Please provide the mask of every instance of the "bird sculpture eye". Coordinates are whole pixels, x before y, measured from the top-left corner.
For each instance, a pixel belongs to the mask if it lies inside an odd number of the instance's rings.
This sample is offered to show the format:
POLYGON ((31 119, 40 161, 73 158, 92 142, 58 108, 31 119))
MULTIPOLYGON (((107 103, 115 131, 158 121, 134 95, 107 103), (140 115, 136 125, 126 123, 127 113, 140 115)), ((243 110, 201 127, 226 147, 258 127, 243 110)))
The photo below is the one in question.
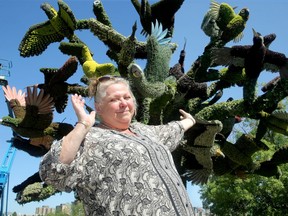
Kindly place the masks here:
POLYGON ((93 4, 95 5, 93 6, 96 6, 102 3, 101 2, 100 0, 95 0, 93 4))

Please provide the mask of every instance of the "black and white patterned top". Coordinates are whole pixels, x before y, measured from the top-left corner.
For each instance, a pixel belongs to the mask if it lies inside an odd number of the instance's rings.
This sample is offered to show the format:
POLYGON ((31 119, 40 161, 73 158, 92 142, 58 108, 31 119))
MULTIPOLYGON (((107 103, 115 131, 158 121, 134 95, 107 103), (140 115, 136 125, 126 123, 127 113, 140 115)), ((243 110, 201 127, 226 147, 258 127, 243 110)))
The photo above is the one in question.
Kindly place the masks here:
POLYGON ((166 125, 150 126, 135 122, 131 124, 130 130, 138 136, 133 136, 125 134, 112 130, 102 129, 98 127, 92 127, 88 133, 78 152, 75 160, 69 165, 60 163, 58 157, 61 150, 61 140, 54 143, 49 152, 42 158, 40 166, 40 175, 43 181, 54 186, 59 190, 68 192, 75 190, 84 204, 86 215, 93 216, 139 215, 152 216, 193 216, 192 206, 185 188, 179 176, 173 161, 171 153, 179 144, 184 134, 184 130, 179 122, 172 122, 166 125))

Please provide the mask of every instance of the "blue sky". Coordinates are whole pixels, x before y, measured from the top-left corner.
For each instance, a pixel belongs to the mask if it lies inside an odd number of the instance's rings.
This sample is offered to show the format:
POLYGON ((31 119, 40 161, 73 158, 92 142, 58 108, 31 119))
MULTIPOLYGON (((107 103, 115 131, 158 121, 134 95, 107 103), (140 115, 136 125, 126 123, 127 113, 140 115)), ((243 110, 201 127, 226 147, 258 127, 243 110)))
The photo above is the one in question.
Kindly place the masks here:
MULTIPOLYGON (((0 63, 5 64, 7 60, 12 62, 11 75, 7 78, 9 85, 14 86, 18 89, 23 89, 27 86, 34 84, 43 82, 43 76, 39 69, 45 67, 51 67, 60 68, 69 57, 61 53, 58 48, 59 43, 51 44, 48 48, 42 55, 26 58, 20 57, 18 49, 19 43, 30 26, 47 20, 45 13, 40 9, 40 5, 45 2, 48 2, 58 10, 57 0, 10 0, 8 1, 0 1, 0 6, 1 10, 0 17, 1 34, 0 53, 0 63)), ((244 33, 244 37, 237 45, 247 45, 252 43, 252 27, 263 35, 274 33, 278 36, 269 49, 286 54, 287 50, 288 29, 285 24, 288 19, 288 2, 284 0, 276 0, 272 1, 264 0, 227 0, 226 2, 233 6, 238 6, 236 12, 245 7, 249 8, 250 12, 250 16, 244 33)), ((185 68, 187 71, 196 58, 202 54, 204 48, 210 39, 201 31, 200 27, 203 17, 209 8, 210 0, 185 0, 181 8, 176 15, 175 32, 172 41, 179 45, 171 60, 171 66, 177 63, 179 55, 184 43, 184 38, 187 38, 185 68)), ((64 193, 60 195, 53 196, 42 202, 34 202, 21 206, 14 201, 15 195, 12 191, 13 186, 18 184, 37 171, 40 158, 32 158, 25 152, 17 151, 16 155, 10 174, 9 201, 8 210, 20 213, 33 214, 36 207, 40 207, 46 205, 53 207, 61 203, 71 202, 73 199, 73 195, 64 193)), ((111 20, 114 29, 126 36, 131 35, 131 28, 136 20, 138 24, 138 29, 136 33, 138 40, 146 40, 140 34, 141 28, 138 16, 129 0, 102 0, 103 4, 111 20)), ((95 60, 101 63, 111 61, 105 54, 107 49, 89 30, 75 32, 89 47, 93 51, 95 60)), ((65 2, 69 5, 77 19, 93 18, 94 16, 92 9, 93 0, 66 0, 65 2)), ((6 141, 10 139, 12 134, 11 129, 0 125, 0 162, 2 162, 8 146, 6 141)), ((64 114, 59 115, 55 113, 55 120, 68 122, 73 124, 76 117, 69 106, 64 114)), ((198 192, 199 187, 189 185, 188 190, 194 207, 202 205, 198 192)), ((225 91, 222 99, 225 100, 229 97, 242 98, 242 88, 233 88, 226 92, 225 91)), ((2 93, 0 91, 0 117, 4 116, 8 114, 7 107, 2 93)), ((277 75, 266 72, 262 72, 260 82, 267 82, 277 75)), ((79 66, 77 73, 67 81, 70 83, 78 82, 83 73, 79 66)), ((0 75, 5 75, 5 71, 0 70, 0 75)), ((226 45, 233 46, 233 42, 226 45)), ((152 5, 155 1, 149 0, 152 5)))

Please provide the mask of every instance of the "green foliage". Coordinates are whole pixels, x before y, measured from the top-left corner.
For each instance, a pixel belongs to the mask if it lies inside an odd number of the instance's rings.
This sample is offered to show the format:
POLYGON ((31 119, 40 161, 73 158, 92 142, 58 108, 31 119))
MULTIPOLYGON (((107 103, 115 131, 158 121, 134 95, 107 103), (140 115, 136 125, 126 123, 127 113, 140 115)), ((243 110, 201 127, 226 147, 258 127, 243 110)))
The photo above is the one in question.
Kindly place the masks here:
POLYGON ((48 216, 68 216, 70 215, 65 213, 59 212, 55 212, 57 213, 50 213, 46 215, 48 216))
POLYGON ((83 203, 79 201, 78 201, 74 203, 73 202, 72 209, 72 216, 85 216, 84 210, 83 203))
MULTIPOLYGON (((217 215, 244 215, 242 214, 251 215, 284 215, 288 212, 287 197, 287 177, 280 180, 255 175, 244 180, 227 175, 220 177, 214 178, 206 185, 201 190, 201 197, 203 200, 203 204, 204 208, 210 208, 211 212, 217 215)), ((287 170, 288 165, 285 165, 287 170)))
POLYGON ((57 211, 54 213, 50 213, 46 215, 48 216, 69 216, 67 215, 72 216, 85 216, 84 210, 83 203, 79 201, 76 201, 72 203, 71 208, 71 215, 69 215, 69 214, 57 211))

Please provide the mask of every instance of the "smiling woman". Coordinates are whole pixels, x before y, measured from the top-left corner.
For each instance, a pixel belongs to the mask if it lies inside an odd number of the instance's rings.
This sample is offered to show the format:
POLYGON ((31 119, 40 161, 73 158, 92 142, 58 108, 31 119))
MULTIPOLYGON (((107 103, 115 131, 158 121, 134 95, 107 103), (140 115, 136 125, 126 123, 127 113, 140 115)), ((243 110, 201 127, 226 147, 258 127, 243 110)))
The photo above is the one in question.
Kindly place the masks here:
MULTIPOLYGON (((113 77, 108 79, 107 76, 98 78, 99 82, 96 82, 97 92, 92 92, 94 88, 90 88, 90 94, 95 96, 95 107, 97 111, 97 114, 100 120, 100 126, 112 129, 119 130, 126 133, 130 133, 129 129, 128 129, 132 119, 136 113, 136 100, 132 92, 128 83, 125 79, 118 77, 113 77)), ((90 87, 95 85, 92 83, 90 87)))
POLYGON ((181 121, 171 122, 165 125, 151 126, 132 121, 136 111, 136 102, 127 80, 117 77, 105 77, 96 79, 96 82, 90 82, 90 92, 95 101, 95 111, 87 114, 84 108, 86 102, 80 95, 72 95, 72 104, 79 122, 72 131, 61 140, 54 143, 50 150, 44 157, 40 166, 40 176, 47 184, 55 186, 58 190, 67 192, 75 190, 82 201, 87 215, 188 215, 193 215, 192 206, 185 188, 174 164, 171 152, 176 149, 183 137, 185 131, 195 124, 194 117, 180 109, 181 121), (94 125, 96 112, 100 120, 99 124, 94 125))

